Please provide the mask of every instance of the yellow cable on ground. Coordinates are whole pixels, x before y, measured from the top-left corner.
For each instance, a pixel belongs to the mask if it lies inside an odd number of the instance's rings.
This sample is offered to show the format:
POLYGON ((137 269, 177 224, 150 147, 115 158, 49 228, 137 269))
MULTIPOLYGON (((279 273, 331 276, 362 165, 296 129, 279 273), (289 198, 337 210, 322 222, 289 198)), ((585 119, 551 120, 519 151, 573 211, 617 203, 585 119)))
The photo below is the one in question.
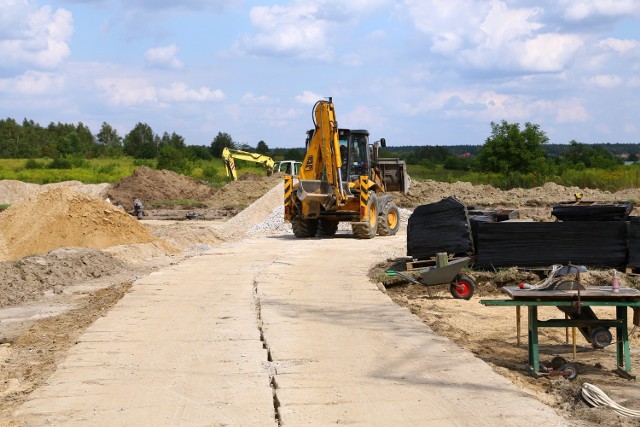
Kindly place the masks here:
POLYGON ((628 417, 636 417, 640 418, 640 411, 628 409, 618 404, 607 396, 600 388, 588 383, 583 383, 581 390, 582 397, 590 404, 595 407, 602 406, 607 406, 609 407, 619 414, 628 417))

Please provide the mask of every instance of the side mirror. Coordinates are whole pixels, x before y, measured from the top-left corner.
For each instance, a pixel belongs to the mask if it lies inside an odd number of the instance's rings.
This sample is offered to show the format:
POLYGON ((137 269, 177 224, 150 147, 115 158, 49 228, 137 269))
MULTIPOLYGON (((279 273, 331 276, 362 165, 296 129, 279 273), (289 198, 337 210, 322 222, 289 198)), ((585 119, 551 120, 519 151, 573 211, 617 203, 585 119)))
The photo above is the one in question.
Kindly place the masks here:
POLYGON ((386 147, 386 142, 385 138, 381 138, 380 142, 382 147, 386 147))

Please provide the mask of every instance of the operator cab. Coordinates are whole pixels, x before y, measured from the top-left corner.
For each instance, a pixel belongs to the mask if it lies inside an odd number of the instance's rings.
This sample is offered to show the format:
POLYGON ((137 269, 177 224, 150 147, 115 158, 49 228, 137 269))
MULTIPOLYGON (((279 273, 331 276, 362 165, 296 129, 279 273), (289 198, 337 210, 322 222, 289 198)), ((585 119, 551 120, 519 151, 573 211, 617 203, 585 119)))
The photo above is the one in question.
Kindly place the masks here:
POLYGON ((370 176, 370 167, 371 169, 369 150, 369 132, 366 130, 361 130, 339 129, 339 140, 342 160, 341 173, 345 181, 353 181, 358 179, 362 175, 370 176))

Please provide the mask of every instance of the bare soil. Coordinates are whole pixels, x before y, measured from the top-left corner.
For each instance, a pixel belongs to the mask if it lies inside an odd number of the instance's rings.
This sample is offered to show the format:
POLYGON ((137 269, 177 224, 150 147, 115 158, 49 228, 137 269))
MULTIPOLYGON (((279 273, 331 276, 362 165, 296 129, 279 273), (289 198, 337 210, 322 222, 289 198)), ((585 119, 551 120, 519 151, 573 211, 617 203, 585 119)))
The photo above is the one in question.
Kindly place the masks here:
MULTIPOLYGON (((49 187, 0 181, 0 202, 14 204, 0 216, 0 293, 0 425, 10 423, 10 413, 50 375, 83 330, 118 301, 136 278, 231 239, 239 238, 281 203, 281 195, 274 187, 282 177, 247 176, 216 191, 202 183, 171 173, 141 168, 132 176, 113 186, 56 185, 51 193, 49 187), (107 195, 123 204, 138 196, 145 202, 149 216, 141 222, 103 200, 107 195), (157 221, 150 218, 170 218, 171 214, 157 215, 148 207, 157 202, 175 202, 181 200, 196 200, 199 204, 174 212, 173 221, 157 221), (205 220, 181 221, 189 210, 197 210, 205 220), (225 223, 223 228, 215 226, 240 212, 244 213, 225 223)), ((445 288, 430 298, 424 288, 399 282, 386 284, 389 296, 398 303, 406 306, 434 330, 473 352, 528 393, 561 411, 578 425, 634 425, 606 410, 589 408, 577 397, 581 381, 595 384, 624 406, 640 409, 640 392, 635 381, 624 380, 612 372, 615 367, 615 348, 595 350, 578 334, 576 362, 579 372, 578 380, 572 382, 559 378, 534 380, 526 374, 526 335, 517 346, 514 309, 481 306, 478 298, 499 298, 499 287, 525 280, 533 283, 535 277, 514 269, 497 274, 469 272, 482 283, 477 295, 470 301, 453 300, 445 288)), ((640 201, 640 190, 629 190, 613 194, 589 189, 565 188, 551 183, 537 189, 501 191, 491 187, 459 183, 451 183, 413 182, 410 195, 396 195, 398 206, 409 209, 453 195, 469 205, 494 209, 518 209, 521 217, 537 220, 553 220, 549 212, 555 203, 573 199, 573 193, 584 193, 583 200, 606 201, 640 201)), ((565 344, 565 330, 546 329, 541 332, 541 358, 544 362, 557 354, 573 362, 573 346, 565 344)), ((608 284, 609 272, 594 272, 586 279, 595 284, 608 284)), ((632 335, 632 365, 638 368, 640 360, 635 343, 639 335, 636 330, 632 335)), ((638 286, 634 278, 621 275, 622 285, 638 286)), ((380 281, 380 266, 371 273, 380 281)), ((277 232, 291 232, 285 226, 277 232)), ((543 315, 555 316, 552 311, 543 315)))

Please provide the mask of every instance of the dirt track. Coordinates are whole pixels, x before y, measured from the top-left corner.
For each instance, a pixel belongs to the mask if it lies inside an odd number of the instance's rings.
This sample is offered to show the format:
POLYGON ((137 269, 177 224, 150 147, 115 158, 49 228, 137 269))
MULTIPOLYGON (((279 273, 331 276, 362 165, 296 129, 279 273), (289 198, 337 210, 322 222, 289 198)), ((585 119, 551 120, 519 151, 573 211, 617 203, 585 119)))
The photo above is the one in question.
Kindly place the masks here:
MULTIPOLYGON (((274 207, 280 204, 281 192, 275 191, 256 211, 251 203, 259 196, 252 195, 227 203, 220 199, 207 202, 227 210, 233 206, 252 205, 243 214, 225 223, 205 221, 141 222, 164 244, 152 243, 124 244, 98 250, 100 255, 93 258, 88 249, 75 249, 67 252, 46 254, 46 250, 34 258, 19 259, 11 265, 5 263, 10 287, 18 283, 21 289, 30 290, 31 296, 5 288, 0 288, 0 300, 11 294, 13 299, 0 314, 0 340, 6 343, 0 345, 0 425, 12 419, 11 413, 52 374, 87 326, 107 312, 137 278, 145 276, 150 272, 220 246, 225 242, 239 241, 246 230, 267 218, 274 207), (110 265, 105 269, 79 270, 76 276, 69 274, 75 270, 72 253, 89 264, 110 265), (70 281, 46 280, 51 274, 38 273, 38 269, 53 272, 55 277, 69 275, 70 281), (168 248, 177 248, 180 252, 173 252, 168 248)), ((477 354, 508 379, 541 401, 571 417, 577 417, 579 425, 597 425, 616 418, 605 410, 591 410, 576 399, 576 383, 540 381, 532 381, 523 373, 523 348, 515 348, 513 335, 503 336, 506 331, 513 331, 513 312, 506 310, 485 308, 483 312, 473 301, 461 307, 459 302, 444 298, 426 299, 422 291, 404 287, 388 290, 393 299, 421 317, 437 332, 452 339, 477 354), (495 356, 487 355, 486 349, 492 350, 495 356)), ((535 219, 548 219, 551 203, 569 199, 575 190, 551 185, 536 190, 507 193, 485 188, 478 189, 463 183, 449 184, 425 183, 416 185, 412 196, 400 198, 400 205, 409 208, 455 194, 467 203, 495 207, 513 208, 521 206, 525 216, 535 219)), ((605 388, 622 403, 638 408, 640 400, 635 384, 618 379, 610 371, 611 351, 595 354, 583 345, 578 356, 588 380, 605 388)), ((602 201, 640 199, 638 192, 625 192, 617 195, 585 190, 585 198, 602 201)), ((566 347, 558 347, 562 337, 551 334, 542 338, 554 343, 551 351, 566 354, 566 347)), ((286 226, 276 226, 256 233, 270 235, 291 235, 286 226)), ((271 188, 273 181, 256 180, 257 193, 264 194, 262 187, 271 188)), ((640 365, 638 355, 634 351, 632 362, 635 368, 640 365)), ((351 239, 337 239, 341 247, 349 243, 351 239)), ((242 194, 227 188, 223 193, 242 194)), ((329 252, 325 258, 332 259, 329 252)))

